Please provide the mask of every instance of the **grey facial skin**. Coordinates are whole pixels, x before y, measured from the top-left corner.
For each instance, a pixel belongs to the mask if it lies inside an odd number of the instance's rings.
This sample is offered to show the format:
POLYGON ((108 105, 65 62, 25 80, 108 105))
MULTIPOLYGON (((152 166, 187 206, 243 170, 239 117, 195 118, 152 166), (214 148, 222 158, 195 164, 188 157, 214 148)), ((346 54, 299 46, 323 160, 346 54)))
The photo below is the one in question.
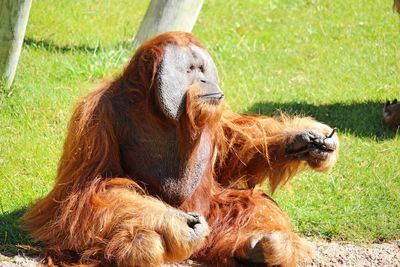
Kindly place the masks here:
POLYGON ((174 120, 178 120, 184 109, 185 97, 188 88, 195 83, 199 84, 210 97, 218 97, 218 94, 223 95, 218 86, 218 74, 214 63, 208 53, 203 49, 190 43, 189 48, 185 48, 174 45, 170 45, 166 47, 164 57, 160 67, 158 79, 159 89, 159 98, 163 111, 167 117, 174 120))
POLYGON ((202 177, 212 156, 212 143, 208 132, 204 131, 199 138, 199 145, 197 151, 189 142, 182 144, 185 133, 181 133, 177 123, 185 110, 186 92, 194 84, 198 84, 202 92, 199 97, 210 98, 218 103, 223 97, 222 93, 218 86, 218 77, 216 68, 210 56, 205 50, 194 45, 187 47, 180 47, 173 44, 166 47, 157 78, 159 102, 163 113, 168 118, 167 125, 161 125, 149 117, 145 111, 138 111, 134 114, 127 116, 125 130, 129 138, 120 145, 122 157, 123 167, 129 176, 142 182, 148 192, 173 206, 178 206, 194 192, 202 177), (191 166, 188 165, 190 156, 195 152, 196 154, 191 166))

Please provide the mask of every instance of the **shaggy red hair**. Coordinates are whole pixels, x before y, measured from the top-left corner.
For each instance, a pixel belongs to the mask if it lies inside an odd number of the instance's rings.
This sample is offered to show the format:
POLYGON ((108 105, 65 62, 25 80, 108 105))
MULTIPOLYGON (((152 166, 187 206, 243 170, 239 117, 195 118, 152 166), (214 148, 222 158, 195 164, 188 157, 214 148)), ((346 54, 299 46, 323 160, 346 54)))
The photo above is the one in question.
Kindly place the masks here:
MULTIPOLYGON (((248 260, 250 242, 253 237, 267 235, 268 242, 262 243, 265 261, 270 265, 293 266, 309 254, 309 250, 292 230, 289 219, 273 200, 253 187, 268 179, 273 192, 279 185, 285 184, 298 170, 301 165, 300 159, 287 156, 286 147, 298 133, 305 129, 313 128, 328 136, 332 129, 309 118, 273 118, 261 116, 244 116, 225 109, 220 105, 206 105, 196 101, 196 87, 190 88, 187 95, 186 112, 179 126, 185 134, 180 141, 183 145, 192 144, 196 153, 201 133, 207 133, 211 140, 209 144, 212 154, 201 180, 193 194, 176 209, 147 194, 134 178, 127 177, 121 165, 121 156, 119 151, 120 125, 116 123, 120 115, 114 107, 121 92, 128 94, 135 103, 151 114, 153 121, 161 125, 165 123, 156 98, 156 77, 166 44, 173 44, 184 47, 190 43, 203 47, 192 35, 185 33, 167 33, 150 40, 139 47, 121 76, 109 83, 104 83, 78 103, 70 121, 54 187, 48 195, 34 204, 24 218, 26 228, 33 238, 44 243, 50 264, 72 265, 77 264, 87 265, 152 266, 179 261, 190 258, 223 266, 234 266, 237 259, 248 260), (192 243, 187 240, 186 221, 174 215, 194 210, 205 217, 211 229, 210 235, 201 242, 192 243)), ((332 167, 336 160, 337 150, 325 161, 308 160, 308 164, 316 170, 325 171, 332 167)), ((123 106, 119 109, 128 112, 131 106, 123 106)))

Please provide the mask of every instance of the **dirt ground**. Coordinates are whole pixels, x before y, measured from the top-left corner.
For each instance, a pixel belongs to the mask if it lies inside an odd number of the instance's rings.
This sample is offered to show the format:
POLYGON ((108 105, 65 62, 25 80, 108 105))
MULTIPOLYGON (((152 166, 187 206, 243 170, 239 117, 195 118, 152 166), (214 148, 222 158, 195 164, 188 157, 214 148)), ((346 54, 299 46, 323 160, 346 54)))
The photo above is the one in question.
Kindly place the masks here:
POLYGON ((339 266, 372 266, 393 266, 400 267, 400 240, 388 243, 374 244, 366 246, 359 246, 349 243, 322 242, 320 241, 313 243, 314 255, 314 259, 312 263, 306 266, 320 267, 324 266, 328 267, 339 266))
MULTIPOLYGON (((362 267, 366 266, 393 267, 400 267, 400 240, 387 243, 375 244, 363 246, 356 245, 349 243, 342 243, 318 241, 312 243, 314 254, 314 261, 306 266, 307 267, 320 267, 324 266, 329 267, 337 266, 362 267)), ((28 257, 21 253, 21 255, 10 257, 0 254, 0 267, 14 267, 18 266, 26 267, 37 266, 37 262, 38 258, 28 257)), ((163 267, 169 267, 200 266, 194 263, 190 264, 189 262, 185 264, 177 264, 163 267)))

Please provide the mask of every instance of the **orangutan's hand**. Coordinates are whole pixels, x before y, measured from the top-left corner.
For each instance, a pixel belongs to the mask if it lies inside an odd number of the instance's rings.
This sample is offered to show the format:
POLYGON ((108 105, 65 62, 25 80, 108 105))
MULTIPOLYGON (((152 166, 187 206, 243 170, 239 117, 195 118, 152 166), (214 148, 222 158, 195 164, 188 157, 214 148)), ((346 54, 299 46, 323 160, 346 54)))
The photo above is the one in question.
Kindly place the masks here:
POLYGON ((338 137, 336 133, 336 129, 333 129, 323 124, 317 123, 316 128, 308 128, 296 133, 287 147, 286 152, 288 157, 293 157, 304 160, 313 168, 319 171, 325 171, 331 168, 335 164, 337 157, 339 145, 338 137))

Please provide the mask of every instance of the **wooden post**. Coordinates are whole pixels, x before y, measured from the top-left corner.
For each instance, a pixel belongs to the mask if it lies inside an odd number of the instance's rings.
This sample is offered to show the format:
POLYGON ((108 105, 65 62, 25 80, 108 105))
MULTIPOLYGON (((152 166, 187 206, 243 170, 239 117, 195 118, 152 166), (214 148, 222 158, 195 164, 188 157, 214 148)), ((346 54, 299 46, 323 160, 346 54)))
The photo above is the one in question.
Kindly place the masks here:
POLYGON ((204 0, 151 0, 150 4, 140 26, 133 42, 133 46, 137 46, 149 38, 164 32, 173 31, 182 31, 191 32, 204 2, 204 0))
POLYGON ((10 87, 14 78, 23 41, 28 20, 32 0, 0 0, 0 78, 6 87, 10 87))

